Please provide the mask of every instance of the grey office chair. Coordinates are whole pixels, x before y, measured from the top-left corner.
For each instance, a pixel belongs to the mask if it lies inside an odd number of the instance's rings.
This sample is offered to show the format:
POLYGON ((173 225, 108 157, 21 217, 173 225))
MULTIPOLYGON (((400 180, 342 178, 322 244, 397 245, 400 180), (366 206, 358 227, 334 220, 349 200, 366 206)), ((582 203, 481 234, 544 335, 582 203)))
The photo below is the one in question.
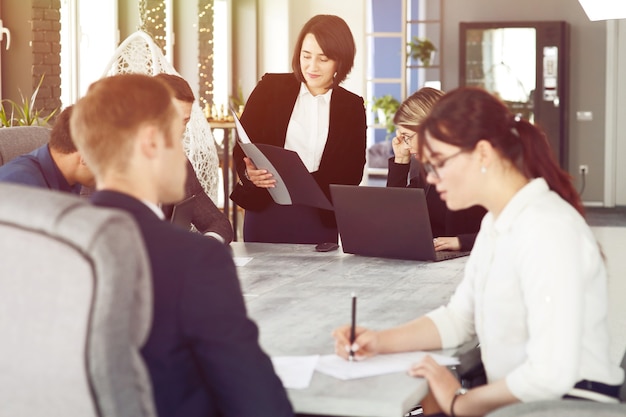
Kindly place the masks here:
POLYGON ((18 156, 32 151, 48 142, 50 133, 50 128, 39 126, 19 126, 17 127, 8 127, 0 128, 0 166, 4 165, 12 159, 18 156))
POLYGON ((69 194, 11 184, 0 184, 0 376, 0 417, 32 416, 63 417, 73 416, 90 417, 156 417, 149 377, 139 351, 147 336, 151 324, 152 302, 150 271, 142 239, 132 218, 124 212, 91 206, 88 202, 69 194))

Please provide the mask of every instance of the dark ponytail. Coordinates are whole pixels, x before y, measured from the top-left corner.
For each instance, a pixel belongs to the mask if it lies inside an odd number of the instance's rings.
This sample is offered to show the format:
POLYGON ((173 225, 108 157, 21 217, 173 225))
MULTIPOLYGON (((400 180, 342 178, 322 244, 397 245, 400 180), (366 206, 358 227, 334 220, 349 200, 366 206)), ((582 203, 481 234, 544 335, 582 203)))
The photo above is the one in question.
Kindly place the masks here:
POLYGON ((558 194, 584 216, 584 209, 579 195, 573 187, 570 174, 559 167, 545 134, 539 128, 527 121, 514 116, 503 102, 483 89, 472 87, 461 87, 448 93, 437 102, 426 119, 417 128, 419 140, 418 156, 422 158, 426 130, 437 140, 468 150, 473 150, 480 139, 488 140, 495 149, 505 158, 511 161, 527 179, 544 178, 550 189, 558 194))

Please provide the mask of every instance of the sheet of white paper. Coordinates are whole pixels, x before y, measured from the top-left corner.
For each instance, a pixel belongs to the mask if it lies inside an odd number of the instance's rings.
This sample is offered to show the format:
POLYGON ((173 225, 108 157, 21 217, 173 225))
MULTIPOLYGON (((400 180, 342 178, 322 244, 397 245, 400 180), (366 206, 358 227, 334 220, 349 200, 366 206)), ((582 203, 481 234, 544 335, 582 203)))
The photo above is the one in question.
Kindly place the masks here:
POLYGON ((310 356, 296 356, 274 357, 271 358, 276 373, 281 380, 285 388, 296 389, 303 389, 309 386, 317 363, 320 355, 312 355, 310 356))
POLYGON ((231 108, 231 111, 233 116, 237 131, 239 140, 243 143, 251 143, 251 142, 240 121, 235 111, 231 108))
POLYGON ((244 266, 254 258, 252 257, 233 257, 233 260, 236 266, 238 267, 242 267, 244 266))
POLYGON ((457 358, 435 354, 427 352, 409 352, 403 353, 378 355, 368 359, 361 361, 350 362, 335 355, 325 355, 321 356, 316 368, 317 371, 334 377, 343 380, 354 379, 398 372, 406 372, 410 368, 411 364, 421 361, 426 355, 430 355, 441 365, 454 365, 459 363, 457 358))

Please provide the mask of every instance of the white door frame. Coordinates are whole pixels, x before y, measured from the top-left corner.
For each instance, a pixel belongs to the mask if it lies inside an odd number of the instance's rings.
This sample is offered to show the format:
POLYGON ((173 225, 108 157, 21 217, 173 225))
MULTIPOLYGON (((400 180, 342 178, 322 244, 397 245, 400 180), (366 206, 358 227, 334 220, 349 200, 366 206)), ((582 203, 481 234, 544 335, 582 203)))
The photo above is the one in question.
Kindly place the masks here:
POLYGON ((61 27, 61 63, 62 93, 61 98, 64 106, 75 103, 86 91, 89 85, 98 79, 104 70, 107 62, 111 59, 119 42, 118 17, 118 5, 116 0, 102 0, 95 2, 84 0, 62 0, 61 4, 63 21, 61 27))
POLYGON ((612 207, 619 205, 626 205, 626 121, 619 117, 619 109, 626 107, 626 82, 620 78, 620 68, 626 69, 626 23, 620 20, 607 20, 607 63, 606 82, 605 159, 604 207, 612 207))

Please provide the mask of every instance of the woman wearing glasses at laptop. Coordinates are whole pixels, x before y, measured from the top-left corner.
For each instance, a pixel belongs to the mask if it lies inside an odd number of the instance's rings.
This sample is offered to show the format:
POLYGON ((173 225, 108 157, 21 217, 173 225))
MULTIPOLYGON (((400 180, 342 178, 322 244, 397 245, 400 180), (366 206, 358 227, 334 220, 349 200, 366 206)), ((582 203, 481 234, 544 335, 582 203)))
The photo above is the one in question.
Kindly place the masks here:
MULTIPOLYGON (((465 269, 465 276, 447 305, 403 325, 381 331, 357 328, 353 349, 358 360, 380 353, 457 347, 477 336, 488 383, 468 390, 462 389, 454 375, 429 357, 411 367, 409 374, 427 379, 432 397, 442 412, 454 416, 478 416, 512 403, 565 398, 617 402, 624 377, 622 369, 610 360, 607 321, 607 275, 602 255, 595 238, 584 218, 582 204, 568 173, 559 167, 543 132, 527 121, 514 117, 503 102, 481 89, 465 87, 451 92, 440 99, 418 129, 419 144, 418 155, 424 163, 428 183, 435 186, 450 209, 457 210, 478 204, 488 209, 465 269)), ((350 327, 346 326, 335 330, 336 354, 348 357, 350 327)), ((432 412, 424 401, 424 413, 432 412)))
MULTIPOLYGON (((252 142, 270 144, 297 152, 305 165, 322 190, 330 199, 329 184, 358 185, 362 178, 365 161, 366 135, 366 119, 363 99, 339 86, 352 69, 356 50, 352 34, 346 22, 336 15, 317 15, 310 19, 301 30, 296 43, 292 60, 293 73, 277 74, 265 74, 251 94, 241 117, 241 122, 252 142)), ((260 170, 245 156, 240 147, 236 145, 233 156, 240 179, 230 198, 245 209, 244 241, 284 243, 309 243, 338 242, 338 233, 333 212, 299 205, 282 206, 274 203, 267 189, 275 185, 273 173, 260 170)))
POLYGON ((421 123, 437 100, 444 95, 442 91, 428 87, 424 87, 414 93, 403 102, 394 116, 394 123, 397 127, 396 136, 392 141, 394 156, 389 159, 388 168, 387 187, 403 187, 422 188, 425 192, 435 249, 439 250, 453 250, 470 251, 473 247, 476 236, 480 227, 480 223, 486 211, 481 206, 476 206, 463 210, 453 211, 448 209, 434 187, 426 182, 426 174, 417 160, 413 158, 417 151, 417 135, 415 126, 421 123))

